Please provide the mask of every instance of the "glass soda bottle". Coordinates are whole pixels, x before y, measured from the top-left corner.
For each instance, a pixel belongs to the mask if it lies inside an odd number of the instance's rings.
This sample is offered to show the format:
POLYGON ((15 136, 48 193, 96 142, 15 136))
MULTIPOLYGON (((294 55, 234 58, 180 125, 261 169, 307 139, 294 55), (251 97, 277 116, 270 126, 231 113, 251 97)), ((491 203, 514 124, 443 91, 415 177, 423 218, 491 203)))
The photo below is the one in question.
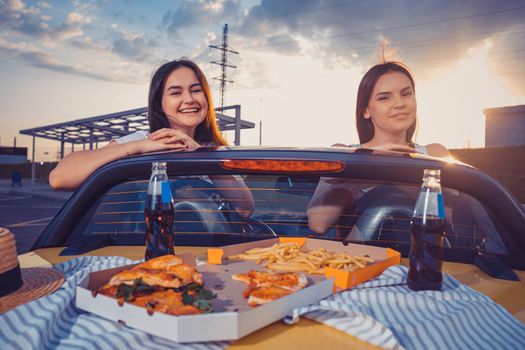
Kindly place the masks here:
POLYGON ((408 287, 413 290, 441 290, 442 284, 442 275, 443 247, 445 235, 445 211, 440 182, 440 170, 425 169, 421 189, 414 210, 413 217, 411 223, 411 244, 409 256, 408 287))
POLYGON ((146 229, 145 240, 146 245, 145 260, 164 255, 170 254, 174 254, 173 241, 173 229, 174 211, 173 200, 166 170, 166 162, 152 162, 152 173, 149 182, 145 206, 145 215, 146 229))

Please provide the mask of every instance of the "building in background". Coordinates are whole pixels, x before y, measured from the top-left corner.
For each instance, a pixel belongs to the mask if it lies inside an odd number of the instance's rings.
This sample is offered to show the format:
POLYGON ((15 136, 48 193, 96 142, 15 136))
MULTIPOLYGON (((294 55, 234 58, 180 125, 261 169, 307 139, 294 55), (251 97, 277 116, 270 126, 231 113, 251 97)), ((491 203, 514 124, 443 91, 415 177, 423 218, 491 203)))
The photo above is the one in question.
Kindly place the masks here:
POLYGON ((27 163, 28 159, 27 160, 28 148, 26 147, 18 147, 4 146, 0 146, 0 164, 20 164, 27 163))
POLYGON ((484 109, 485 121, 485 147, 525 146, 525 105, 524 105, 484 109))

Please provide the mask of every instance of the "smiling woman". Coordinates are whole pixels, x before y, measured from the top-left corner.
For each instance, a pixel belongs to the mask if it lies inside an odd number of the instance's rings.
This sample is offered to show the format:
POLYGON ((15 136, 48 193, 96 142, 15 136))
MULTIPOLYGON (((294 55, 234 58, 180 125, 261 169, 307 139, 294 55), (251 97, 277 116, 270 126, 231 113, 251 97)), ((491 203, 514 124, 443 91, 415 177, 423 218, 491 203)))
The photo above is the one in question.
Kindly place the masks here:
MULTIPOLYGON (((361 148, 410 153, 420 153, 438 157, 445 157, 450 156, 448 150, 440 144, 418 145, 413 140, 413 136, 417 127, 417 104, 415 94, 415 82, 408 68, 401 62, 385 62, 374 66, 367 71, 360 83, 357 96, 356 111, 356 123, 360 144, 350 146, 361 148)), ((354 210, 356 200, 370 191, 370 195, 382 189, 380 188, 373 192, 372 187, 366 188, 359 188, 345 181, 328 181, 322 178, 311 200, 307 211, 310 229, 318 234, 324 234, 331 227, 340 223, 346 212, 354 210)), ((343 144, 336 144, 334 146, 347 147, 343 144)), ((347 233, 337 233, 343 235, 347 233)))
POLYGON ((161 66, 153 76, 149 93, 149 100, 148 115, 151 131, 150 140, 163 140, 168 143, 180 144, 190 149, 205 145, 227 145, 226 141, 222 138, 217 125, 209 85, 204 75, 198 66, 190 60, 184 59, 176 61, 171 61, 161 66))
MULTIPOLYGON (((181 59, 168 62, 159 67, 153 76, 150 86, 148 104, 148 116, 151 134, 146 136, 140 132, 113 141, 100 149, 94 150, 74 152, 63 158, 49 176, 50 185, 55 189, 75 189, 92 173, 100 167, 110 162, 127 156, 165 150, 182 151, 191 151, 203 146, 218 146, 227 144, 220 134, 217 124, 209 85, 203 73, 195 63, 187 59, 181 59)), ((249 216, 253 210, 253 197, 250 191, 244 191, 245 185, 242 179, 229 176, 215 176, 205 180, 222 188, 236 188, 240 191, 229 191, 225 198, 244 216, 249 216)))
POLYGON ((146 135, 140 132, 113 141, 100 149, 74 152, 62 159, 50 174, 49 180, 52 187, 56 189, 75 189, 94 171, 103 165, 126 156, 134 155, 163 150, 193 150, 201 146, 220 145, 227 145, 220 133, 217 125, 209 86, 204 75, 198 66, 187 58, 168 62, 159 67, 152 78, 149 94, 148 116, 151 134, 146 135))
POLYGON ((417 104, 415 94, 415 82, 408 68, 400 62, 387 62, 373 66, 366 74, 359 85, 356 108, 356 121, 360 142, 360 147, 367 148, 398 151, 424 153, 435 156, 442 157, 448 156, 448 151, 441 144, 433 144, 425 146, 420 146, 414 143, 413 138, 417 125, 417 104))

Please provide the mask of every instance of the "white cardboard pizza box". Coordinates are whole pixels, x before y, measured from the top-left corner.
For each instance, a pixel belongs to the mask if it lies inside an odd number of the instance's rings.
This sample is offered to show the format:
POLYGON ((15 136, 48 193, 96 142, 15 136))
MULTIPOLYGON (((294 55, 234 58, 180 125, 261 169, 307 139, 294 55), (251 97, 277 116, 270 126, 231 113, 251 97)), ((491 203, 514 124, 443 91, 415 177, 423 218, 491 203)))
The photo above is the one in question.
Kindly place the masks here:
POLYGON ((315 277, 308 276, 309 284, 306 288, 277 300, 257 307, 250 307, 242 296, 242 292, 245 288, 246 284, 231 279, 231 273, 246 272, 253 269, 260 270, 260 266, 250 261, 234 261, 221 265, 215 265, 205 264, 197 267, 203 275, 206 288, 211 290, 218 295, 212 302, 215 311, 209 314, 178 316, 174 316, 158 312, 149 315, 145 308, 126 303, 119 307, 116 299, 103 295, 92 295, 118 271, 131 267, 127 266, 90 273, 77 284, 76 306, 81 309, 114 321, 122 322, 126 325, 158 336, 178 342, 197 342, 208 341, 237 340, 263 327, 281 319, 290 313, 293 309, 311 304, 330 295, 333 290, 333 279, 326 280, 323 276, 315 277))

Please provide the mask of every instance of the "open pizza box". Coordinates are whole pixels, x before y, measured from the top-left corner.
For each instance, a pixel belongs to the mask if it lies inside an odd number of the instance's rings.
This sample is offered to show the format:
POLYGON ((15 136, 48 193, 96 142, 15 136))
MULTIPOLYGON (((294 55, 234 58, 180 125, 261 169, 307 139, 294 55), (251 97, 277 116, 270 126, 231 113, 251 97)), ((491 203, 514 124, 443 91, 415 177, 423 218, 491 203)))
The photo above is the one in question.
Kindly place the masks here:
MULTIPOLYGON (((202 274, 206 288, 218 295, 212 300, 213 312, 205 314, 177 316, 156 312, 150 315, 146 309, 126 302, 121 307, 115 298, 99 294, 95 296, 95 291, 109 281, 112 276, 124 269, 130 269, 131 265, 89 273, 77 286, 76 301, 76 307, 100 316, 161 337, 182 343, 193 342, 231 340, 237 340, 263 327, 281 319, 290 313, 293 309, 311 304, 330 295, 333 289, 333 279, 326 279, 322 276, 308 276, 308 287, 287 296, 257 307, 248 306, 247 300, 241 296, 247 284, 231 279, 231 273, 244 273, 254 269, 259 271, 262 267, 251 261, 232 261, 222 265, 205 264, 197 266, 198 271, 202 274)), ((180 255, 189 265, 195 265, 195 258, 190 254, 180 255)))
POLYGON ((325 267, 324 274, 327 279, 334 278, 334 291, 338 290, 351 288, 355 286, 378 276, 387 268, 400 263, 401 255, 399 252, 389 248, 384 248, 365 245, 353 244, 344 244, 341 242, 324 240, 302 237, 281 237, 277 238, 227 246, 219 248, 208 248, 208 262, 211 264, 229 264, 231 260, 227 260, 228 256, 236 255, 253 248, 257 248, 270 247, 277 243, 295 242, 301 247, 309 251, 315 250, 319 248, 324 248, 329 251, 338 252, 345 252, 353 256, 368 256, 374 259, 374 263, 369 263, 366 267, 351 271, 325 267))

